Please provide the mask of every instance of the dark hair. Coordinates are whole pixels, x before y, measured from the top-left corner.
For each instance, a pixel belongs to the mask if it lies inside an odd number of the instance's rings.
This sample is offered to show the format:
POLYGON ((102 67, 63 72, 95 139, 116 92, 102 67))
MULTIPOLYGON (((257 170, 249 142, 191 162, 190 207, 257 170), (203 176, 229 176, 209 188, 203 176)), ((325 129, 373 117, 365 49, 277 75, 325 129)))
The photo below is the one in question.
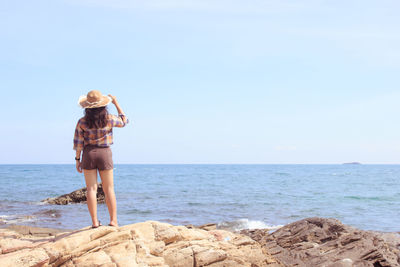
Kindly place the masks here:
POLYGON ((101 107, 97 108, 86 108, 85 111, 85 117, 84 117, 88 126, 88 128, 103 128, 107 125, 108 119, 108 112, 106 107, 101 107))

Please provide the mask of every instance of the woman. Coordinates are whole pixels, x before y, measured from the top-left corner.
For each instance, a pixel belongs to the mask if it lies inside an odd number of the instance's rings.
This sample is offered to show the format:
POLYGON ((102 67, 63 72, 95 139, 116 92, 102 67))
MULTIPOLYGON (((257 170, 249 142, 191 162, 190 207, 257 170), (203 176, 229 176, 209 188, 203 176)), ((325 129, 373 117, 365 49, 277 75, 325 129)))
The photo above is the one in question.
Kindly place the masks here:
POLYGON ((78 102, 81 107, 85 109, 85 116, 79 119, 75 130, 74 143, 74 150, 76 150, 76 168, 79 173, 83 171, 86 183, 87 191, 87 203, 92 221, 92 227, 97 229, 101 224, 97 217, 97 171, 99 172, 102 183, 110 218, 109 226, 118 227, 116 201, 113 180, 113 166, 112 153, 110 147, 113 143, 112 127, 123 127, 128 123, 128 119, 124 114, 115 97, 111 95, 107 96, 96 90, 88 92, 87 96, 81 96, 78 102), (108 114, 106 106, 111 102, 114 104, 118 112, 118 116, 108 114))

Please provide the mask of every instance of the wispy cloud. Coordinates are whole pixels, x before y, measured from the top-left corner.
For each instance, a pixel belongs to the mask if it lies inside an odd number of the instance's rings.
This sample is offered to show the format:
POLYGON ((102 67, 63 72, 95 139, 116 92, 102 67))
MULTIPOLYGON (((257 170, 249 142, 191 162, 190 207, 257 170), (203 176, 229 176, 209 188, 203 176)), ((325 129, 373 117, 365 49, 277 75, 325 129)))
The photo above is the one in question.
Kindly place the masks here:
MULTIPOLYGON (((306 5, 300 1, 274 0, 251 0, 247 1, 235 0, 205 0, 201 1, 173 0, 148 0, 144 1, 130 0, 68 0, 68 2, 79 5, 98 6, 114 8, 133 9, 137 8, 140 9, 178 9, 189 10, 208 11, 231 12, 238 12, 242 13, 249 12, 269 12, 286 11, 306 7, 306 5)), ((307 5, 312 3, 317 1, 308 1, 307 5)))
MULTIPOLYGON (((247 53, 254 53, 257 57, 265 52, 274 51, 270 44, 281 38, 289 40, 307 40, 314 42, 317 54, 319 46, 322 53, 329 53, 332 49, 346 57, 354 58, 364 64, 382 66, 398 66, 400 61, 400 38, 398 32, 399 21, 397 15, 393 13, 396 7, 400 7, 398 3, 387 1, 379 5, 367 0, 361 3, 350 3, 346 1, 329 2, 318 0, 303 1, 287 0, 205 0, 201 1, 175 0, 148 0, 144 1, 132 0, 64 0, 73 5, 80 5, 118 9, 123 9, 128 12, 133 10, 160 11, 204 12, 217 14, 221 21, 207 20, 202 21, 204 27, 213 27, 237 33, 239 38, 235 44, 239 49, 242 44, 246 47, 250 43, 254 50, 247 53), (243 14, 245 18, 228 19, 231 14, 243 14)), ((278 45, 277 50, 292 49, 292 44, 284 44, 278 45)), ((305 54, 301 50, 298 55, 305 54)))
POLYGON ((275 146, 274 149, 276 151, 293 151, 297 150, 297 147, 296 146, 288 145, 278 145, 280 146, 275 146))
POLYGON ((399 66, 400 58, 400 37, 395 28, 392 29, 388 27, 383 28, 371 27, 368 25, 357 25, 326 27, 316 25, 312 27, 298 27, 286 28, 285 30, 289 34, 305 38, 312 38, 325 41, 328 47, 334 47, 342 51, 344 55, 353 58, 358 58, 364 63, 374 66, 379 67, 383 65, 388 66, 399 66))

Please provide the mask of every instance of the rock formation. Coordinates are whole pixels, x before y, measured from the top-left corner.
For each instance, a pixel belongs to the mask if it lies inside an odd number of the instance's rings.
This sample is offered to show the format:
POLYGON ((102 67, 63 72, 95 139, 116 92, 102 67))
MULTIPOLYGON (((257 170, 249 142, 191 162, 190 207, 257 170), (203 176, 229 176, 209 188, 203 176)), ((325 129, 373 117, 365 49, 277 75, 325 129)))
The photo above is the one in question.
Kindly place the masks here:
POLYGON ((36 231, 25 231, 23 235, 9 229, 0 229, 0 266, 5 267, 10 266, 15 267, 24 266, 105 266, 126 267, 130 266, 143 267, 147 266, 194 267, 204 266, 215 267, 278 267, 282 266, 256 242, 247 236, 236 234, 222 230, 212 230, 208 231, 196 228, 190 229, 183 226, 173 226, 169 224, 152 221, 117 227, 102 226, 96 229, 86 228, 71 232, 59 233, 54 236, 45 236, 25 235, 36 231))
POLYGON ((0 267, 36 266, 113 266, 117 267, 130 266, 197 267, 201 266, 218 267, 365 267, 400 267, 399 258, 400 236, 396 233, 381 233, 361 230, 345 225, 334 219, 308 218, 285 226, 271 234, 267 229, 245 230, 240 234, 218 229, 212 224, 204 225, 200 228, 192 226, 173 226, 169 224, 152 221, 123 226, 119 228, 104 226, 95 229, 85 228, 75 231, 59 233, 50 229, 31 229, 24 227, 16 227, 8 229, 0 229, 0 267))
POLYGON ((258 242, 272 255, 285 266, 323 267, 362 267, 366 266, 377 267, 391 267, 400 266, 400 235, 396 233, 381 233, 369 231, 363 231, 343 224, 339 221, 334 219, 314 218, 309 218, 289 224, 270 234, 264 230, 245 230, 241 232, 248 235, 258 242))
MULTIPOLYGON (((85 203, 86 201, 86 187, 85 187, 64 195, 54 198, 49 198, 41 201, 49 204, 64 205, 65 205, 73 203, 85 203)), ((104 203, 105 201, 105 197, 104 192, 102 186, 102 184, 98 184, 97 197, 98 204, 99 203, 104 203)))

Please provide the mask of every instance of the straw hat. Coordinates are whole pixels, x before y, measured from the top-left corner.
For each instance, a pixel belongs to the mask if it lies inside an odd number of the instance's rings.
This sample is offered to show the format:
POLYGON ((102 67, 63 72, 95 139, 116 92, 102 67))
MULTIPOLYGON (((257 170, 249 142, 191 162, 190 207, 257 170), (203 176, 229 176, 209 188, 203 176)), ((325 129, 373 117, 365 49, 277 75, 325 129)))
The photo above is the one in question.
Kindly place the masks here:
POLYGON ((110 97, 103 95, 100 91, 96 90, 91 90, 87 95, 83 95, 79 97, 78 104, 83 108, 96 108, 106 106, 113 100, 110 97))

